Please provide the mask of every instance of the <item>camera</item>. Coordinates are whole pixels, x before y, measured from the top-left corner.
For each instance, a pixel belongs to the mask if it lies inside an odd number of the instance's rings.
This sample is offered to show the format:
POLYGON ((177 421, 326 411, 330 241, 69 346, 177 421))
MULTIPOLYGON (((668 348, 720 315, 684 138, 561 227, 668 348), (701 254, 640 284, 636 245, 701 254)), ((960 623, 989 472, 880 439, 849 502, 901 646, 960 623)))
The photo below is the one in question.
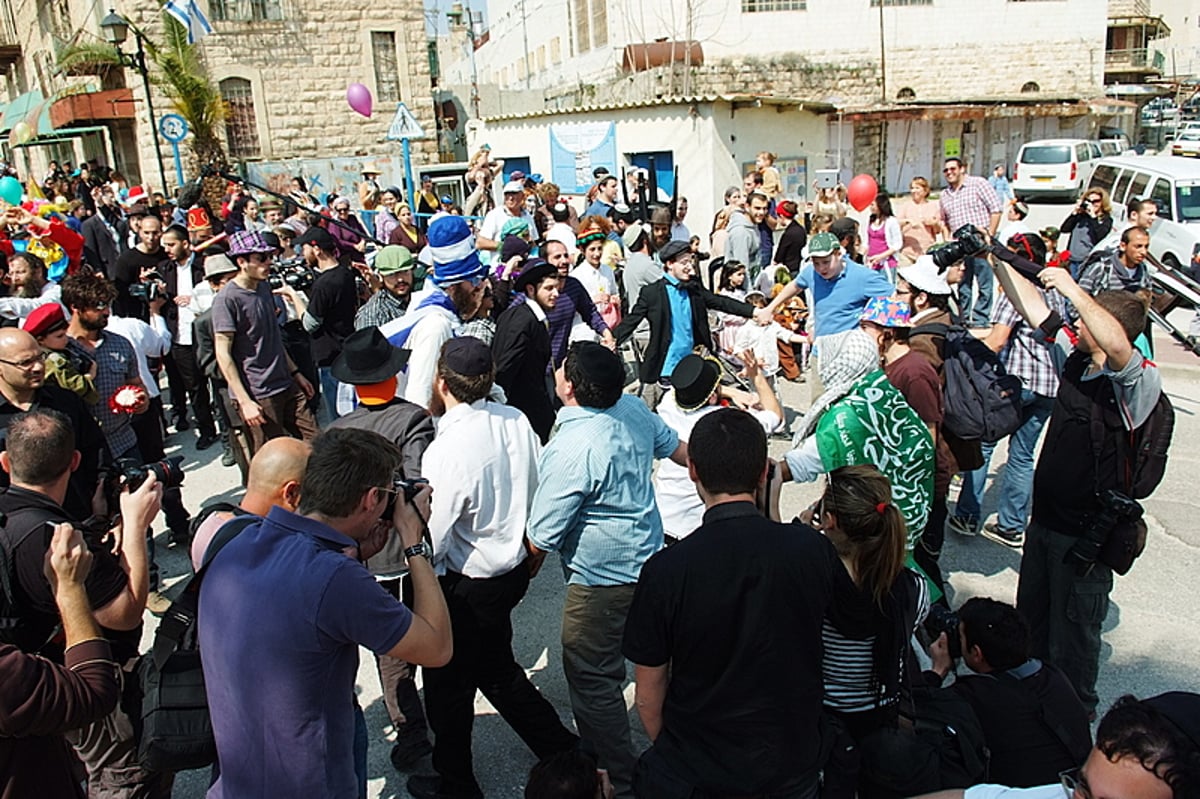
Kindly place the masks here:
POLYGON ((138 464, 137 460, 132 458, 118 458, 114 465, 114 474, 128 491, 132 492, 137 490, 152 472, 164 489, 182 486, 184 475, 181 465, 183 458, 177 456, 146 464, 138 464))
POLYGON ((148 279, 138 283, 131 284, 128 289, 130 296, 141 301, 148 303, 152 302, 160 297, 162 292, 159 283, 152 279, 148 279))
POLYGON ((947 637, 948 651, 950 657, 956 660, 962 657, 961 641, 959 635, 959 628, 960 620, 957 614, 942 604, 935 603, 930 606, 929 612, 924 625, 930 636, 931 642, 936 640, 940 634, 945 633, 947 637))
POLYGON ((312 286, 316 275, 303 259, 299 258, 282 260, 272 267, 268 277, 268 283, 273 290, 281 289, 285 284, 298 291, 306 291, 312 286))
POLYGON ((384 511, 383 519, 391 519, 395 513, 396 499, 398 495, 403 494, 406 504, 411 504, 422 487, 428 484, 428 480, 422 477, 407 479, 396 476, 393 481, 394 492, 390 497, 384 511))
POLYGON ((986 235, 973 225, 965 224, 954 232, 952 241, 944 246, 931 250, 929 253, 938 268, 939 272, 943 272, 953 265, 968 258, 977 256, 987 251, 989 247, 986 235))
POLYGON ((1074 564, 1078 573, 1082 575, 1086 574, 1100 557, 1101 553, 1113 532, 1121 522, 1137 522, 1143 516, 1143 509, 1139 502, 1114 489, 1110 489, 1099 495, 1100 508, 1093 516, 1082 537, 1080 537, 1064 557, 1064 563, 1074 564))

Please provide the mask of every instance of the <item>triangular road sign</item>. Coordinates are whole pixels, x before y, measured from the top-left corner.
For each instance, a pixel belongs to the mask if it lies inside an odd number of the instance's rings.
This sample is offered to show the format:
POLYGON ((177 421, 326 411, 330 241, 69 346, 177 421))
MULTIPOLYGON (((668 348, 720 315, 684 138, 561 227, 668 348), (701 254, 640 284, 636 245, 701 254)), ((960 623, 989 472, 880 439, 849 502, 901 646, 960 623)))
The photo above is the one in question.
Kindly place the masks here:
POLYGON ((401 101, 386 134, 386 140, 423 139, 427 135, 411 111, 401 101))

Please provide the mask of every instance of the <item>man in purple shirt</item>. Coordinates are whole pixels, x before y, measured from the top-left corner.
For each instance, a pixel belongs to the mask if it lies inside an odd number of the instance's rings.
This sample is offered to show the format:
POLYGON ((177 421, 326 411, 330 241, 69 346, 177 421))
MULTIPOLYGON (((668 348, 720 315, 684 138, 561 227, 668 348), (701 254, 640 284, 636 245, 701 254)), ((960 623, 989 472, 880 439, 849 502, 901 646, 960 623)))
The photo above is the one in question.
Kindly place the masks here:
POLYGON ((355 684, 359 646, 412 663, 437 667, 447 664, 453 651, 448 611, 422 536, 422 518, 428 518, 430 489, 422 488, 411 505, 392 485, 402 459, 397 447, 375 432, 333 428, 314 440, 296 514, 276 506, 262 522, 245 528, 212 558, 200 593, 199 640, 204 652, 205 678, 221 773, 207 794, 212 799, 298 796, 357 799, 361 782, 355 767, 355 684), (403 543, 415 600, 411 611, 387 593, 362 564, 397 533, 403 543), (395 511, 384 519, 394 497, 395 511))
MULTIPOLYGON (((991 237, 995 236, 1001 216, 1002 206, 997 193, 985 178, 967 175, 965 164, 957 156, 945 159, 943 171, 947 185, 940 195, 940 208, 943 236, 948 241, 962 225, 971 224, 991 237)), ((987 258, 964 258, 965 273, 958 287, 958 299, 960 314, 964 324, 972 327, 989 328, 993 289, 993 277, 987 258), (978 284, 978 298, 972 296, 972 281, 978 284)))

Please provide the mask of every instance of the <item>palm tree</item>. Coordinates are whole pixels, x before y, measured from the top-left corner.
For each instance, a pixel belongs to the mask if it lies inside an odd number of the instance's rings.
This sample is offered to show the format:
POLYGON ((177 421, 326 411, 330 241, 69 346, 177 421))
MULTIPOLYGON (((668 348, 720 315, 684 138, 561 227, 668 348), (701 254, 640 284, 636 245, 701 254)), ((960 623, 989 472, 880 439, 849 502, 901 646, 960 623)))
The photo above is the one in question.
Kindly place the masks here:
MULTIPOLYGON (((218 132, 226 110, 218 85, 212 79, 195 46, 188 43, 186 28, 169 15, 164 15, 163 41, 158 42, 131 24, 134 34, 141 37, 149 62, 151 82, 162 90, 169 100, 173 110, 186 120, 192 134, 187 143, 199 164, 225 169, 230 165, 218 132)), ((57 65, 68 74, 93 72, 97 68, 121 68, 121 63, 117 47, 98 41, 67 44, 58 54, 57 65)), ((215 194, 218 204, 225 187, 221 178, 205 179, 205 195, 215 194)))

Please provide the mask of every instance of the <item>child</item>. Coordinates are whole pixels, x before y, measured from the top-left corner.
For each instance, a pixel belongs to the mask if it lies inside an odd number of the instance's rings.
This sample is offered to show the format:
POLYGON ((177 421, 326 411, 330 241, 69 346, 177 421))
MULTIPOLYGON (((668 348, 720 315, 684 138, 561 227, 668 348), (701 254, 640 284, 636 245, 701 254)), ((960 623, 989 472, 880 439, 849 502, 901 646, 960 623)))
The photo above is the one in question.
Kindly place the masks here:
MULTIPOLYGON (((780 369, 779 342, 789 346, 794 343, 807 343, 806 335, 788 330, 773 320, 769 325, 747 324, 742 326, 738 333, 736 345, 738 351, 752 350, 762 365, 762 372, 773 389, 775 388, 775 378, 780 369)), ((746 293, 745 301, 758 308, 766 307, 766 299, 764 293, 756 289, 752 289, 746 293)))
POLYGON ((1057 252, 1057 245, 1060 234, 1059 228, 1053 226, 1049 226, 1038 232, 1046 247, 1046 267, 1063 267, 1065 268, 1069 266, 1069 251, 1057 252))
POLYGON ((94 382, 97 370, 97 363, 89 358, 84 362, 85 355, 68 350, 67 322, 61 305, 55 301, 38 307, 28 315, 21 327, 35 337, 45 356, 45 380, 78 395, 85 403, 94 404, 100 399, 94 382))
POLYGON ((762 174, 763 180, 761 191, 773 202, 779 198, 783 190, 780 172, 774 165, 777 155, 768 151, 763 151, 757 154, 755 163, 756 169, 762 174))

